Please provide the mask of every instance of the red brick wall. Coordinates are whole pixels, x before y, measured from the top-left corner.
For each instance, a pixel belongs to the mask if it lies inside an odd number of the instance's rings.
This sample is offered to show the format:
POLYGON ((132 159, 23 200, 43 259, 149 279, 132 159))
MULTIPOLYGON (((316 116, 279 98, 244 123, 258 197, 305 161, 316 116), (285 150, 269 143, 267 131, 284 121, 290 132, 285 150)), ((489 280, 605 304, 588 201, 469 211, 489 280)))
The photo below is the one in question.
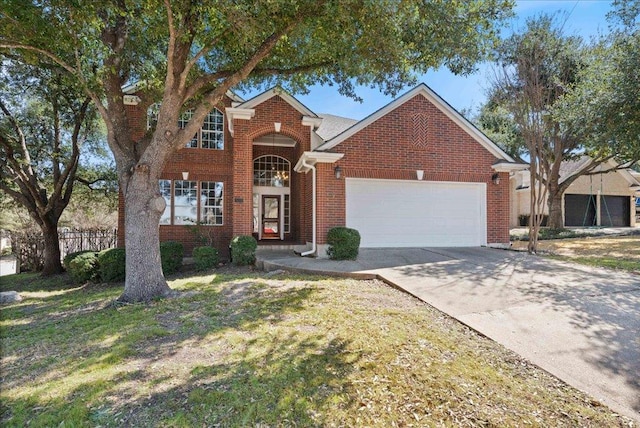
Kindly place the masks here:
POLYGON ((490 167, 498 159, 425 98, 418 95, 338 145, 332 151, 346 155, 334 165, 321 165, 322 175, 318 203, 327 219, 319 224, 318 243, 325 243, 327 230, 331 227, 345 224, 345 177, 416 180, 416 169, 424 170, 424 181, 482 182, 487 183, 487 243, 509 243, 509 210, 508 173, 501 173, 501 183, 495 186, 490 179, 494 172, 490 167), (421 145, 414 145, 413 116, 421 112, 426 118, 426 137, 421 145), (343 179, 334 179, 332 168, 339 164, 343 171, 343 179))
MULTIPOLYGON (((234 217, 235 225, 234 234, 252 234, 253 159, 258 156, 266 154, 273 154, 285 157, 292 162, 292 168, 305 150, 310 150, 310 127, 302 125, 302 114, 285 101, 280 96, 275 96, 256 107, 255 116, 250 120, 234 120, 234 183, 247 183, 243 185, 236 184, 233 197, 234 217), (296 141, 296 147, 288 148, 261 146, 253 146, 253 140, 275 132, 274 122, 282 123, 280 133, 296 141)), ((291 182, 291 228, 292 232, 288 238, 303 242, 310 233, 310 220, 311 212, 304 200, 308 183, 304 176, 292 171, 291 182)))
MULTIPOLYGON (((200 226, 205 235, 212 235, 215 248, 219 249, 223 258, 228 256, 227 248, 232 237, 233 223, 232 199, 233 187, 233 162, 233 140, 227 128, 225 116, 225 123, 224 150, 220 150, 193 148, 182 148, 172 155, 165 166, 161 178, 173 180, 182 180, 182 171, 189 172, 189 180, 198 181, 220 181, 224 183, 223 218, 223 226, 200 226)), ((197 239, 197 235, 193 233, 193 228, 183 226, 165 225, 160 225, 160 241, 174 240, 182 242, 185 247, 185 254, 189 255, 194 247, 202 245, 197 239)), ((132 126, 134 139, 139 139, 146 133, 147 119, 146 112, 139 106, 127 106, 132 126)), ((119 196, 118 246, 124 246, 125 242, 124 229, 124 205, 122 195, 119 196)), ((217 108, 224 113, 225 106, 231 106, 231 100, 226 98, 224 103, 217 108)))
MULTIPOLYGON (((346 154, 337 164, 343 169, 342 179, 337 180, 334 175, 335 164, 317 164, 318 184, 317 194, 318 244, 326 243, 326 234, 331 227, 345 224, 345 177, 415 180, 416 169, 424 169, 424 180, 437 181, 487 182, 487 237, 489 243, 505 243, 509 241, 509 208, 508 173, 501 173, 501 183, 495 186, 491 181, 492 172, 491 166, 497 159, 425 98, 418 95, 334 148, 334 152, 346 154), (413 132, 416 113, 423 114, 419 117, 426 130, 423 134, 413 132), (415 146, 416 137, 422 144, 415 146)), ((294 166, 304 151, 310 150, 310 129, 301 124, 302 114, 277 95, 256 107, 255 117, 250 120, 234 120, 235 139, 231 137, 225 125, 225 147, 224 151, 186 148, 175 153, 165 167, 163 178, 180 180, 182 171, 188 171, 190 181, 224 181, 224 226, 206 226, 213 229, 215 246, 225 255, 230 240, 234 235, 252 233, 253 158, 266 154, 274 154, 287 158, 294 166), (254 139, 274 132, 274 121, 282 124, 281 133, 298 142, 295 148, 253 146, 254 139)), ((286 238, 303 243, 312 240, 312 173, 302 174, 291 172, 291 234, 286 238)), ((188 227, 162 225, 160 229, 161 240, 177 240, 184 243, 187 254, 197 243, 193 234, 188 227)), ((146 130, 146 113, 131 105, 130 118, 140 120, 134 136, 139 139, 146 130)), ((119 245, 124 245, 123 205, 120 200, 119 245)), ((224 105, 229 106, 231 100, 226 100, 224 105)))

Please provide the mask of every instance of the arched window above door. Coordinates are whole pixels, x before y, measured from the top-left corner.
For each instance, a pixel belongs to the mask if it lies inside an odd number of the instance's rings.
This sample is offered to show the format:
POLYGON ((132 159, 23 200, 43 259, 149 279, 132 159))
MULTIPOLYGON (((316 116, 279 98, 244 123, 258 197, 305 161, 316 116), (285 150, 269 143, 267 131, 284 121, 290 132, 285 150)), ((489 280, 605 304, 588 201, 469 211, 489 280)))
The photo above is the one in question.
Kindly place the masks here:
POLYGON ((290 187, 290 179, 291 165, 289 161, 282 157, 274 155, 266 155, 258 157, 254 161, 253 169, 254 171, 254 186, 281 187, 290 187))

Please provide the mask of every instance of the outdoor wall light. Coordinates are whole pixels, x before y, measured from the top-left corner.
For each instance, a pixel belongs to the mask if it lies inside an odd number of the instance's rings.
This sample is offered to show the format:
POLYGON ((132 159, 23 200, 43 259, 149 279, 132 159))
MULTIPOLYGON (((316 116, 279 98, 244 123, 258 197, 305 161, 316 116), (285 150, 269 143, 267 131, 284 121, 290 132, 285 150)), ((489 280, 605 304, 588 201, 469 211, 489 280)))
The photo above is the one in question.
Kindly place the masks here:
POLYGON ((338 179, 340 179, 342 174, 342 170, 340 166, 336 166, 334 169, 335 178, 338 179))
POLYGON ((424 170, 416 170, 416 176, 418 180, 422 180, 424 176, 424 170))
POLYGON ((187 181, 189 177, 189 173, 188 171, 184 171, 183 173, 182 171, 182 176, 183 180, 187 181))
POLYGON ((500 184, 500 179, 499 172, 498 174, 497 172, 493 174, 491 178, 493 183, 496 185, 500 184))

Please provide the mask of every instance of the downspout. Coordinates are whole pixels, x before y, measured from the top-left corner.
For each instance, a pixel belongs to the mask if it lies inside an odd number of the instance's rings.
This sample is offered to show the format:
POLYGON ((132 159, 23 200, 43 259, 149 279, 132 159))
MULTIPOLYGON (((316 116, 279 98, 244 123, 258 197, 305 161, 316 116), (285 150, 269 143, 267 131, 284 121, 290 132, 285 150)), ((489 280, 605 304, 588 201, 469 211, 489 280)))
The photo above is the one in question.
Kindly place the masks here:
POLYGON ((310 255, 316 252, 316 225, 317 221, 316 214, 316 169, 314 165, 306 163, 306 159, 302 161, 302 166, 306 168, 310 168, 312 171, 312 247, 310 250, 300 253, 302 257, 310 255))

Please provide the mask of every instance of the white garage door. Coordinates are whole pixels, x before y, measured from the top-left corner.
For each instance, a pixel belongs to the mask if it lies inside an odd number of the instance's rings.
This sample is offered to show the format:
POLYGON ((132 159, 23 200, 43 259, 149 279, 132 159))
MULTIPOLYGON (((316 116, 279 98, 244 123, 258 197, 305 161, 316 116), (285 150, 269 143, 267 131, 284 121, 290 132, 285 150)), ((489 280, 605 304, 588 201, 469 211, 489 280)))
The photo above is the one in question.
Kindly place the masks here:
POLYGON ((346 225, 359 231, 361 235, 361 247, 475 246, 486 245, 486 185, 482 183, 468 183, 359 179, 346 179, 346 225))

